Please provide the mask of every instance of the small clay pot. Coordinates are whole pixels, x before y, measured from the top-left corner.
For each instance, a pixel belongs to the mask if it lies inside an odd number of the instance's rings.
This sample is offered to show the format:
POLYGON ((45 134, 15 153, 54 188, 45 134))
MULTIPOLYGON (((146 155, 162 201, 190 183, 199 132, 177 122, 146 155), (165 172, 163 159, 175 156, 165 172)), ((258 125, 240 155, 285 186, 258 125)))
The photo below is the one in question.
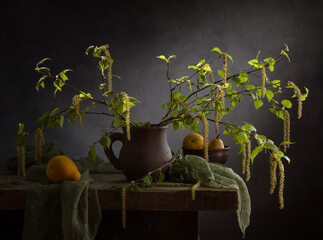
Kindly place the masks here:
MULTIPOLYGON (((220 163, 224 165, 226 162, 228 158, 229 152, 230 147, 226 146, 224 147, 226 148, 215 150, 208 150, 209 160, 209 162, 213 162, 220 163)), ((183 156, 188 155, 194 155, 199 156, 203 158, 205 158, 204 155, 204 150, 200 150, 186 149, 182 148, 183 154, 183 156)))

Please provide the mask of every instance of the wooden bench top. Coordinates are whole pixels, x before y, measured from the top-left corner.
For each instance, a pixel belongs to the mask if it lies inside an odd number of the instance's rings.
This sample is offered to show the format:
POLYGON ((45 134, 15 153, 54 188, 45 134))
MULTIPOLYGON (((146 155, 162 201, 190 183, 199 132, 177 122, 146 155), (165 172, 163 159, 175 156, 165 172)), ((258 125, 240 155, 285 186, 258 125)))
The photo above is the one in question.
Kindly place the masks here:
MULTIPOLYGON (((220 189, 200 187, 196 191, 195 201, 191 199, 191 187, 160 187, 155 185, 150 188, 141 188, 136 195, 129 193, 127 195, 126 210, 149 211, 230 211, 237 210, 238 206, 238 197, 237 190, 233 189, 220 189)), ((26 197, 28 188, 33 182, 26 181, 24 177, 10 173, 5 167, 0 167, 0 210, 23 210, 25 206, 26 197)), ((119 186, 127 181, 123 174, 91 174, 94 182, 93 183, 97 190, 102 210, 121 210, 121 203, 117 201, 112 190, 108 189, 113 186, 119 186)))

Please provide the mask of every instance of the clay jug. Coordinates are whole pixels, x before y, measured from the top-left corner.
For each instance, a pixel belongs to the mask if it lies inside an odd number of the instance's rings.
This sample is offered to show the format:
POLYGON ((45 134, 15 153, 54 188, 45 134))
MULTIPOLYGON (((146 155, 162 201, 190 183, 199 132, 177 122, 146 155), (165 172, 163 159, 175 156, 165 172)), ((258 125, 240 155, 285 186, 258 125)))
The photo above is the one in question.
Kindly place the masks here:
POLYGON ((172 154, 167 141, 167 126, 152 126, 148 127, 131 127, 131 140, 127 140, 125 128, 122 133, 115 132, 110 135, 111 141, 111 145, 109 149, 105 148, 105 153, 108 158, 115 168, 122 171, 129 181, 136 180, 148 174, 149 172, 159 168, 164 172, 169 168, 169 162, 172 158, 172 154), (118 140, 122 142, 122 147, 120 151, 119 158, 116 158, 113 149, 113 143, 118 140))

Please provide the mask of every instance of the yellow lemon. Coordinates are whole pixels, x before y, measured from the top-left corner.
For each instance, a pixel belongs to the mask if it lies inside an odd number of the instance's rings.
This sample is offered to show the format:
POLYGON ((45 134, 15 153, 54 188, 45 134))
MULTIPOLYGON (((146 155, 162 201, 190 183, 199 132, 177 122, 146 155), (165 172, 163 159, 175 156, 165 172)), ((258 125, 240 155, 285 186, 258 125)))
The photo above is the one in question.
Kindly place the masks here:
POLYGON ((184 137, 182 147, 185 149, 189 149, 200 150, 204 148, 204 141, 203 136, 199 135, 201 134, 193 133, 189 133, 184 137))
POLYGON ((222 140, 218 138, 215 138, 210 141, 208 146, 209 150, 216 150, 223 149, 224 147, 223 141, 222 140))
POLYGON ((64 181, 79 181, 81 177, 81 175, 72 159, 66 156, 62 155, 58 155, 50 159, 47 165, 46 170, 46 174, 49 180, 50 180, 55 183, 60 183, 64 181))

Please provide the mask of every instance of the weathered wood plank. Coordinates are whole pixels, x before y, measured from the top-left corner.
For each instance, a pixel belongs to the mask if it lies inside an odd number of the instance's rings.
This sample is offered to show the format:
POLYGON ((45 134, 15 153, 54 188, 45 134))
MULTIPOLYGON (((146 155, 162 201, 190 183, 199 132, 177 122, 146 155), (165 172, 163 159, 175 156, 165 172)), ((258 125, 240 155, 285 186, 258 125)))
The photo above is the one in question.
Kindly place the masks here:
MULTIPOLYGON (((196 190, 196 197, 194 201, 191 198, 191 191, 189 187, 164 187, 154 186, 154 187, 142 189, 135 195, 128 193, 126 209, 130 210, 149 211, 227 211, 236 210, 238 206, 238 200, 237 191, 233 189, 222 189, 206 188, 202 187, 196 190)), ((21 176, 11 174, 3 168, 0 168, 0 210, 16 210, 25 209, 26 191, 31 183, 27 181, 21 176), (4 187, 8 184, 13 182, 11 181, 19 181, 20 185, 14 185, 10 188, 4 187)), ((102 210, 120 210, 121 203, 116 200, 113 191, 108 189, 113 186, 118 186, 126 182, 125 176, 121 174, 92 174, 94 185, 97 189, 102 210)))

